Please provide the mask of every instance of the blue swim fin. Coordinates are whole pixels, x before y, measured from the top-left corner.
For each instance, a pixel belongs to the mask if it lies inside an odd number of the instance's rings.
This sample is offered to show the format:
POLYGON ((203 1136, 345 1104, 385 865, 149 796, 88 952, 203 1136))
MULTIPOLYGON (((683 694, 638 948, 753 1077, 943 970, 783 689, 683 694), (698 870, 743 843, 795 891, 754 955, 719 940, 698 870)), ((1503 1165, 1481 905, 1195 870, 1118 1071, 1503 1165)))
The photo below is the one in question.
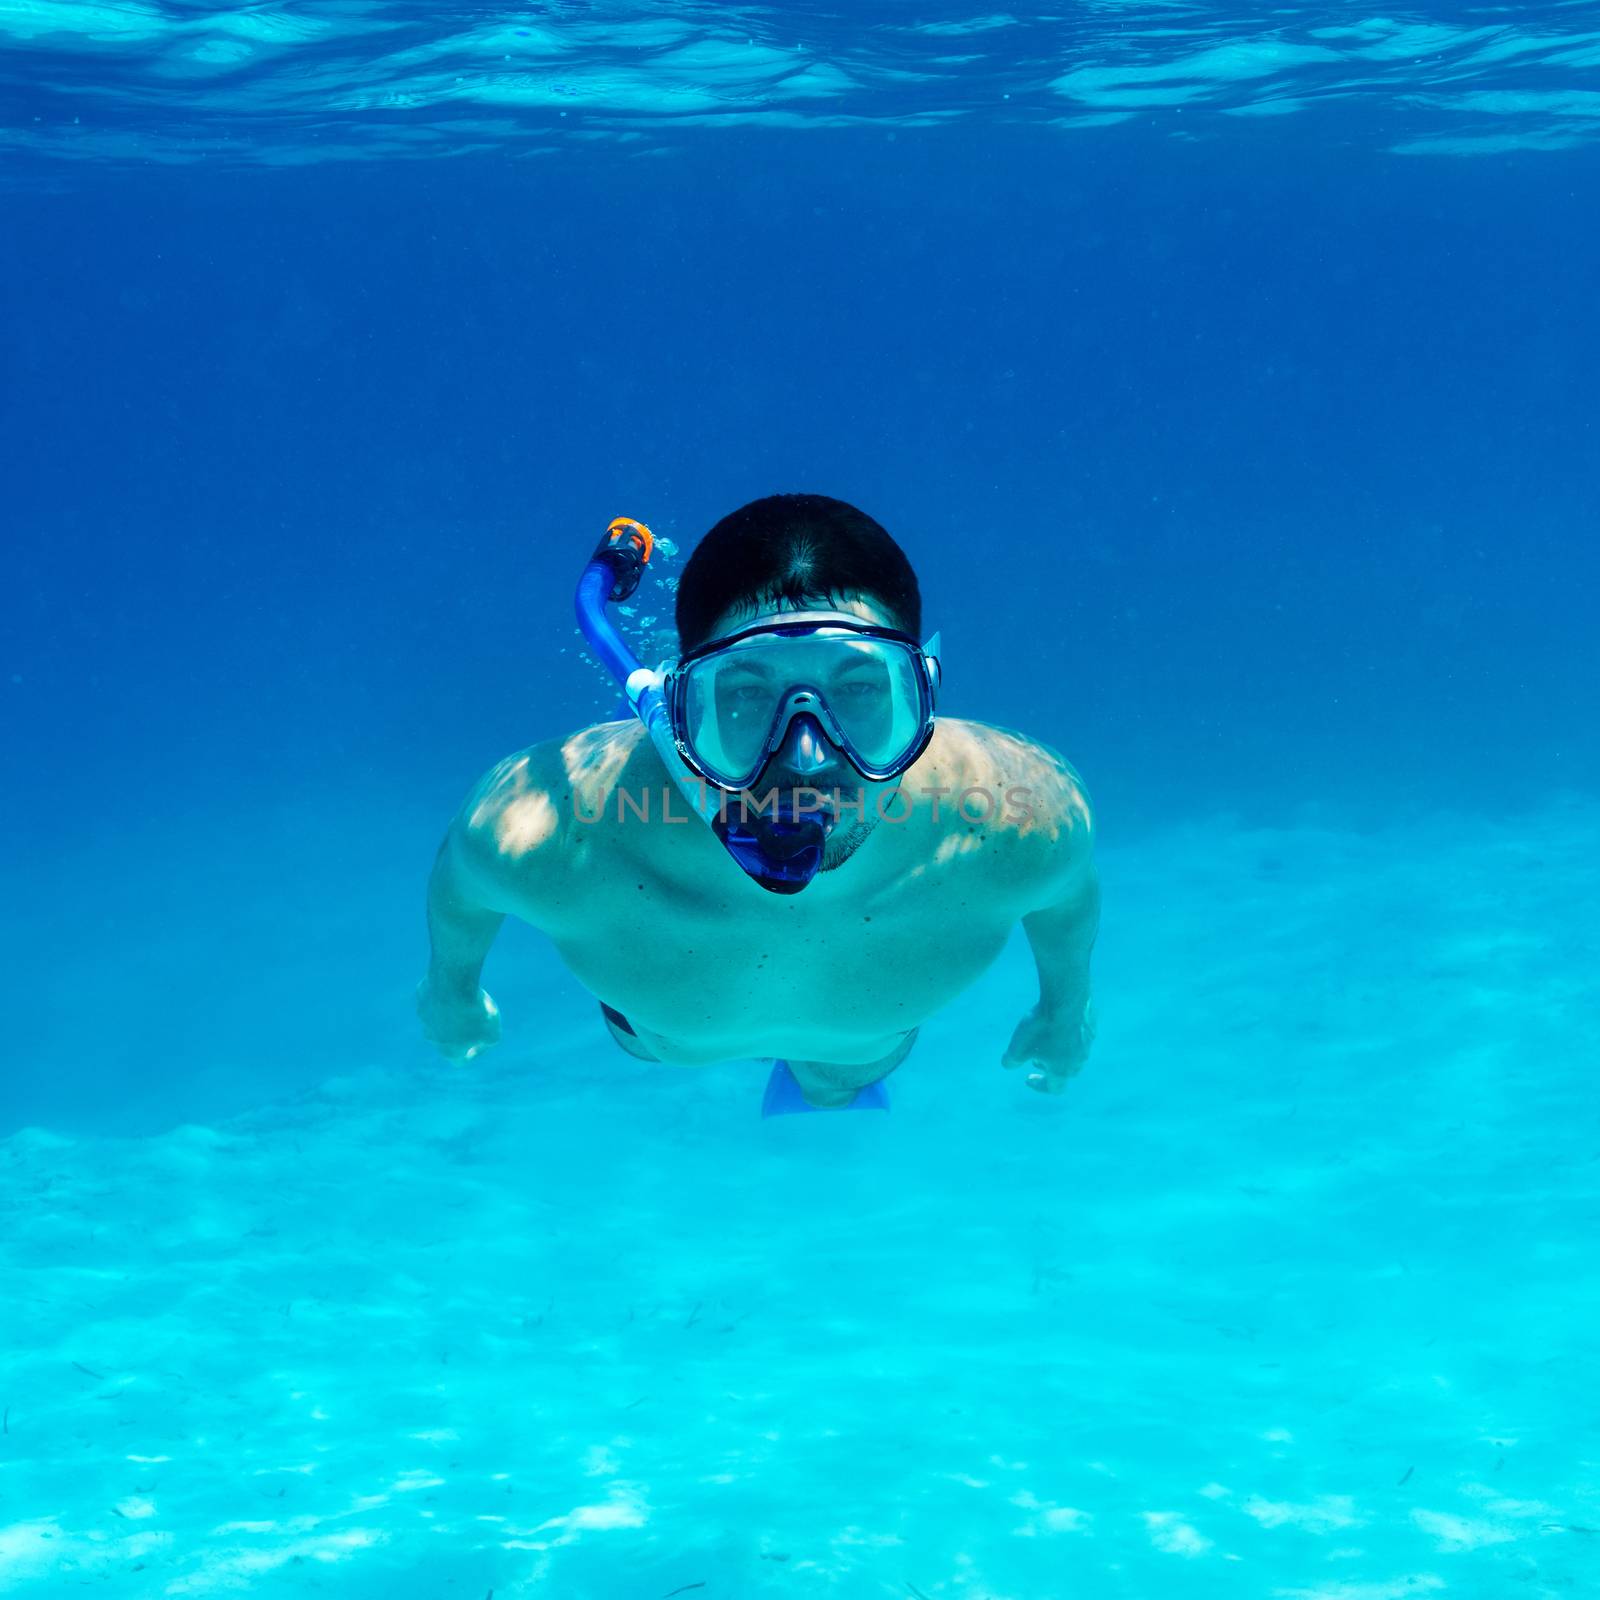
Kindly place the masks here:
POLYGON ((881 1081, 860 1088, 846 1105, 835 1108, 815 1107, 806 1100, 792 1072, 784 1060, 776 1058, 765 1091, 761 1112, 763 1119, 781 1115, 828 1110, 890 1110, 885 1082, 881 1081))

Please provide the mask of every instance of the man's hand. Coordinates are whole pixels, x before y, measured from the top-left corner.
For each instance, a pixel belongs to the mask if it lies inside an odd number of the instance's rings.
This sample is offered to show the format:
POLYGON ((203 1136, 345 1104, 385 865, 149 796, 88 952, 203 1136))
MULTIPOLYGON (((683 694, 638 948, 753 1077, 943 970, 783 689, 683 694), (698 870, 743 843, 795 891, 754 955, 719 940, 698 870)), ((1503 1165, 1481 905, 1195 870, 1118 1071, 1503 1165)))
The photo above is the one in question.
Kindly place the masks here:
POLYGON ((1041 1093, 1056 1094, 1080 1071, 1089 1054, 1095 1036, 1096 1024, 1092 1002, 1087 1002, 1068 1016, 1046 1011, 1037 1006, 1018 1024, 1001 1064, 1008 1069, 1023 1067, 1028 1069, 1026 1081, 1029 1087, 1041 1093))
POLYGON ((416 990, 417 1011, 426 1037, 449 1059, 456 1062, 469 1061, 499 1042, 501 1030, 498 1008, 485 990, 478 988, 472 996, 445 989, 426 976, 416 990))

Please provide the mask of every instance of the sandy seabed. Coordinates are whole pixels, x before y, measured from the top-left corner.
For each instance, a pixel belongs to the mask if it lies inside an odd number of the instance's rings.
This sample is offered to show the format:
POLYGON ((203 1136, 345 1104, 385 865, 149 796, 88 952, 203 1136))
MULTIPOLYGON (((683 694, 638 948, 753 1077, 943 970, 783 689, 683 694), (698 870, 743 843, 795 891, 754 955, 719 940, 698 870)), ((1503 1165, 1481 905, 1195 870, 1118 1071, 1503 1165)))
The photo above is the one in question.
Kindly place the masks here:
POLYGON ((892 1083, 894 1113, 757 1119, 763 1069, 753 1062, 682 1074, 623 1057, 570 995, 514 1017, 499 1053, 467 1069, 333 1063, 321 1089, 225 1122, 138 1139, 70 1139, 35 1127, 0 1143, 0 1593, 455 1600, 921 1596, 928 1600, 1495 1600, 1600 1593, 1600 809, 1572 802, 1499 824, 1456 816, 1381 832, 1209 826, 1103 852, 1108 909, 1097 966, 1103 1032, 1093 1063, 1061 1098, 1039 1097, 997 1064, 1032 981, 1022 944, 933 1023, 892 1083))

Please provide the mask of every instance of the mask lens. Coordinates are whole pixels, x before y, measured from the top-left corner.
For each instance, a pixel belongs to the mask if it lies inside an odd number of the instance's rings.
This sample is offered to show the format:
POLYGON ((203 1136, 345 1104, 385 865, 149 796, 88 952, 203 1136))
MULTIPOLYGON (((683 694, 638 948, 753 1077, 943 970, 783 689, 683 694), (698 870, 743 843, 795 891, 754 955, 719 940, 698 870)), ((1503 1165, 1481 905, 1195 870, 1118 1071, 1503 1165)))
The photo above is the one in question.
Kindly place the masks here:
POLYGON ((891 766, 912 746, 920 729, 920 698, 915 672, 908 651, 886 640, 839 640, 829 674, 819 688, 852 751, 863 764, 877 769, 891 766))
POLYGON ((734 788, 758 762, 778 708, 783 683, 774 675, 774 664, 763 651, 749 648, 760 641, 746 641, 721 653, 694 662, 684 675, 682 716, 685 734, 702 764, 716 780, 734 788))

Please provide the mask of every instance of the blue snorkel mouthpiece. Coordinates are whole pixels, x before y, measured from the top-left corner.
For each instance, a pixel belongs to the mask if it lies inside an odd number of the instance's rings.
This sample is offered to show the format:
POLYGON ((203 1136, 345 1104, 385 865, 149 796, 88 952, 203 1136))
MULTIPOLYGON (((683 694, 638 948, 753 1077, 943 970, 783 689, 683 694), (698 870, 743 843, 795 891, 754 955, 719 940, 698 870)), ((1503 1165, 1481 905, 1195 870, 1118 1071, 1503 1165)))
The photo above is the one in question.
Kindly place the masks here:
POLYGON ((654 537, 645 525, 627 517, 612 521, 579 579, 575 599, 577 619, 583 635, 603 665, 624 690, 630 708, 644 726, 680 792, 710 828, 740 868, 760 886, 776 894, 795 894, 808 885, 820 869, 831 817, 800 811, 790 802, 753 818, 729 815, 742 809, 733 795, 697 778, 679 753, 663 688, 664 673, 643 666, 609 617, 607 605, 628 599, 636 590, 654 551, 654 537))
POLYGON ((754 823, 721 814, 712 820, 712 830, 745 872, 768 891, 787 895, 799 892, 812 880, 821 867, 828 831, 826 821, 818 815, 797 813, 791 805, 778 807, 773 815, 754 823))

